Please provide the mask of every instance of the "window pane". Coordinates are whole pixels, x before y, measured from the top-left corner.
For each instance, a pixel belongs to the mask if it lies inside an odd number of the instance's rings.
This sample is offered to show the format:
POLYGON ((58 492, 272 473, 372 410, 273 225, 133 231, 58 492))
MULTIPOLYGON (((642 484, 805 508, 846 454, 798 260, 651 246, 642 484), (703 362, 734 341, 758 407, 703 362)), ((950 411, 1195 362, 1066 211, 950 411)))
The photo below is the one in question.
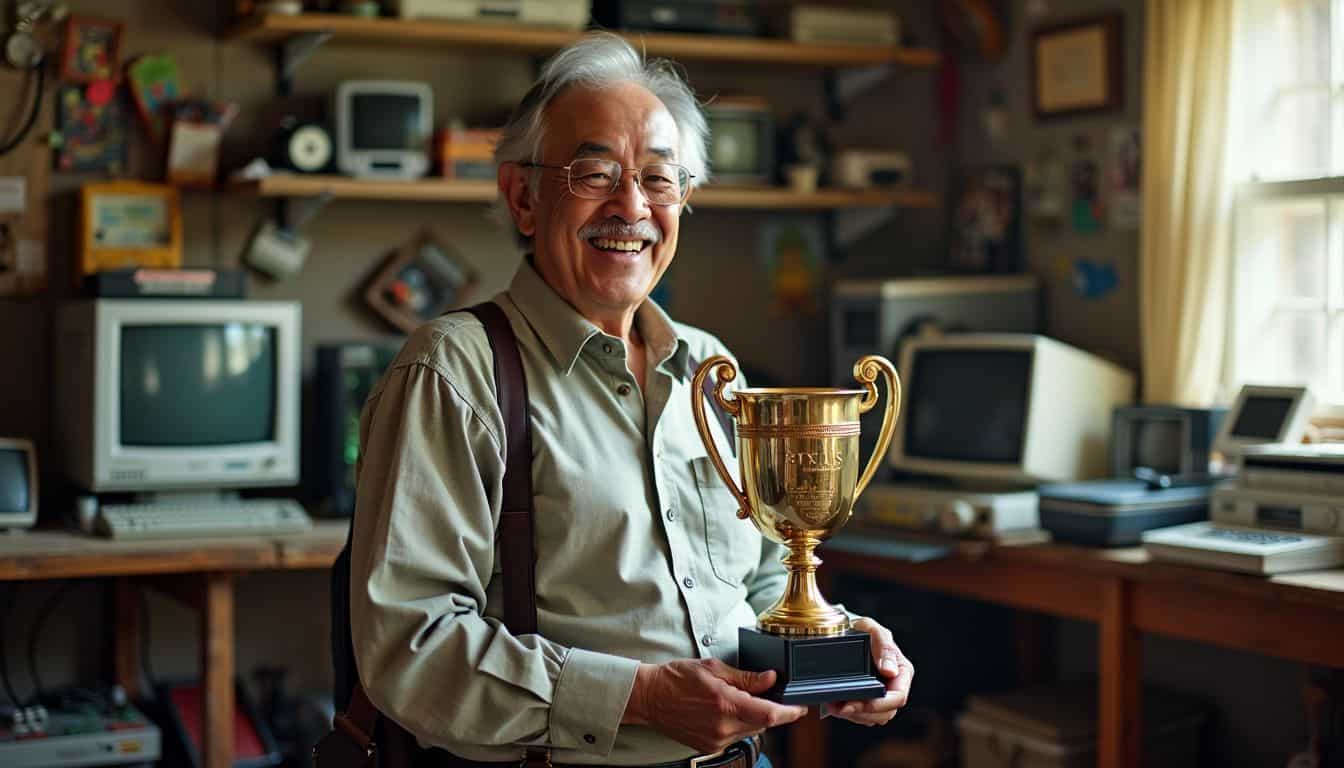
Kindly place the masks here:
POLYGON ((1327 351, 1329 370, 1328 390, 1316 393, 1319 400, 1334 403, 1344 402, 1344 313, 1336 312, 1331 321, 1331 325, 1327 351))
MULTIPOLYGON (((1334 100, 1333 120, 1329 128, 1333 159, 1331 174, 1337 176, 1344 176, 1344 81, 1336 86, 1334 100)), ((1340 60, 1339 67, 1344 68, 1344 43, 1341 43, 1335 57, 1340 60)), ((1340 15, 1344 18, 1344 9, 1340 15)))
POLYGON ((1327 175, 1331 164, 1330 108, 1328 88, 1322 85, 1314 89, 1300 89, 1280 91, 1273 99, 1269 115, 1256 139, 1258 160, 1254 166, 1256 173, 1265 179, 1312 178, 1327 175))
POLYGON ((1277 384, 1307 383, 1320 392, 1327 388, 1327 373, 1326 316, 1324 312, 1303 312, 1279 310, 1271 313, 1268 321, 1239 338, 1237 358, 1238 380, 1242 382, 1277 384))
MULTIPOLYGON (((1330 228, 1327 255, 1331 294, 1331 308, 1337 310, 1344 309, 1344 196, 1331 199, 1329 223, 1330 228)), ((1344 358, 1344 347, 1340 347, 1334 354, 1344 358)), ((1340 382, 1344 386, 1344 379, 1340 382)))
POLYGON ((1279 54, 1266 64, 1274 69, 1275 77, 1281 85, 1288 86, 1311 83, 1324 83, 1330 79, 1330 33, 1331 17, 1330 0, 1278 0, 1274 17, 1272 35, 1279 54))
POLYGON ((1324 304, 1327 287, 1326 260, 1325 203, 1322 197, 1304 200, 1267 200, 1246 202, 1243 215, 1239 216, 1237 254, 1238 314, 1244 309, 1240 304, 1259 305, 1263 311, 1292 299, 1314 300, 1324 304))

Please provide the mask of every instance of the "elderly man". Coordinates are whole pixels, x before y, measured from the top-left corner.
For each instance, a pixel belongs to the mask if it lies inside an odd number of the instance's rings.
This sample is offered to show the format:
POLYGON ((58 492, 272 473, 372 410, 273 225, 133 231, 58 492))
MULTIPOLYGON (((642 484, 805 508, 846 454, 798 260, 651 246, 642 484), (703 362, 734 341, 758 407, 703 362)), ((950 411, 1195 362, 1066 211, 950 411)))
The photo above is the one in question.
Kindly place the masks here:
MULTIPOLYGON (((352 626, 359 671, 373 703, 438 755, 435 765, 518 764, 526 749, 546 749, 555 765, 752 766, 746 739, 804 716, 806 709, 760 699, 776 675, 734 669, 737 632, 778 596, 785 580, 779 550, 735 516, 735 499, 714 473, 690 411, 690 363, 727 350, 706 332, 675 323, 648 296, 676 253, 680 216, 693 185, 705 179, 705 121, 690 90, 667 64, 645 63, 629 45, 612 35, 594 35, 553 56, 509 122, 497 151, 499 190, 527 255, 508 290, 496 298, 517 334, 528 385, 535 520, 537 634, 512 635, 502 623, 496 531, 500 519, 502 418, 496 402, 490 350, 481 324, 468 313, 452 313, 417 330, 365 406, 352 563, 352 626)), ((914 671, 885 628, 860 618, 889 691, 884 698, 831 706, 831 712, 859 723, 885 724, 905 701, 914 671)))

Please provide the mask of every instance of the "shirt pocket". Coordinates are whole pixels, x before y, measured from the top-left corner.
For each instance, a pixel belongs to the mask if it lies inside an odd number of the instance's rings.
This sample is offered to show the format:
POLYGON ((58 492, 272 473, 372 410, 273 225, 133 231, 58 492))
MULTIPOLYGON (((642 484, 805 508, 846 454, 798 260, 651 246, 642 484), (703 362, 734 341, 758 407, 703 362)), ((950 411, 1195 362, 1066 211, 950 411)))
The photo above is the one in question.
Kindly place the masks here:
POLYGON ((737 513, 739 506, 735 496, 717 472, 707 455, 690 460, 700 501, 700 509, 705 551, 712 571, 719 580, 731 586, 740 586, 758 565, 761 554, 761 535, 750 521, 739 519, 737 513))

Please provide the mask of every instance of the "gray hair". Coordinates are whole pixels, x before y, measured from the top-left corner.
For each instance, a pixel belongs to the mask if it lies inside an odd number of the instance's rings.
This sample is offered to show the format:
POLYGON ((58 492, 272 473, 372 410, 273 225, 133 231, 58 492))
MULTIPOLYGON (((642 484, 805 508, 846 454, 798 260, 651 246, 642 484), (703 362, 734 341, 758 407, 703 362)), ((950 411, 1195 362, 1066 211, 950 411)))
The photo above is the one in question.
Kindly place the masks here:
MULTIPOLYGON (((661 59, 647 60, 624 39, 612 33, 596 32, 561 50, 546 62, 537 80, 512 113, 495 148, 494 157, 497 164, 539 162, 546 129, 544 111, 553 99, 570 87, 602 88, 628 82, 643 86, 662 102, 678 128, 680 148, 678 160, 693 175, 692 186, 698 186, 707 180, 706 149, 708 126, 695 95, 672 61, 661 59)), ((518 232, 505 203, 500 200, 501 219, 513 227, 519 246, 528 247, 531 239, 518 232)), ((535 197, 539 173, 534 170, 528 192, 535 197)))

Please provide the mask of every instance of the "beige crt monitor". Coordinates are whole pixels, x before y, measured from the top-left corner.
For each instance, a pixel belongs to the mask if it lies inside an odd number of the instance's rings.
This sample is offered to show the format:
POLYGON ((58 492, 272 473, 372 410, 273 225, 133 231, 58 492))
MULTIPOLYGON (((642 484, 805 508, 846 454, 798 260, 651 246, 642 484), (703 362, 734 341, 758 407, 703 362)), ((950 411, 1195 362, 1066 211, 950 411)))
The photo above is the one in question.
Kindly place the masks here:
POLYGON ((890 462, 898 470, 963 479, 1028 484, 1104 477, 1108 471, 1109 430, 1113 408, 1133 402, 1135 384, 1133 375, 1111 362, 1048 337, 1036 334, 958 334, 910 341, 902 349, 900 370, 905 396, 890 455, 890 462))

